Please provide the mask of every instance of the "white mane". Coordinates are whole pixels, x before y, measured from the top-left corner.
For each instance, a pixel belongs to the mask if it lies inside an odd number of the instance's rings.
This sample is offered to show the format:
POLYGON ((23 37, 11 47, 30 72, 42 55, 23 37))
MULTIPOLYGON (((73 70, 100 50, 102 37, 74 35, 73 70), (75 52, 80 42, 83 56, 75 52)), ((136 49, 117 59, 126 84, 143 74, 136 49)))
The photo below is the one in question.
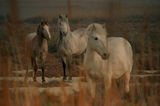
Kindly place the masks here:
POLYGON ((106 36, 107 34, 106 28, 104 31, 105 25, 105 24, 102 25, 95 23, 91 24, 87 27, 88 32, 89 31, 91 31, 91 30, 96 32, 100 34, 100 36, 106 36), (93 27, 95 27, 94 31, 93 28, 93 27))

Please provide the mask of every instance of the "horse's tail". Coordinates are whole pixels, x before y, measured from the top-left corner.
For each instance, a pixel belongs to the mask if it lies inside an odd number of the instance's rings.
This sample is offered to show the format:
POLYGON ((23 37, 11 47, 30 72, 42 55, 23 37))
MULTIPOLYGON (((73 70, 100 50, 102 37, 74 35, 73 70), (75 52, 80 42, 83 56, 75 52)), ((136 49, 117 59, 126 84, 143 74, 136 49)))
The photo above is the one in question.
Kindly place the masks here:
POLYGON ((32 40, 30 36, 28 36, 30 35, 26 36, 25 41, 25 47, 24 54, 25 58, 24 56, 25 60, 25 69, 26 71, 24 81, 27 81, 28 71, 30 65, 31 67, 32 62, 31 64, 31 42, 32 40))
POLYGON ((126 48, 124 49, 126 49, 129 60, 128 62, 130 63, 130 69, 128 70, 132 71, 133 69, 133 50, 131 44, 126 40, 124 40, 124 44, 126 48), (127 45, 129 46, 126 46, 127 45))
POLYGON ((29 38, 28 40, 26 36, 25 43, 25 52, 24 50, 25 54, 25 61, 27 65, 29 62, 29 53, 30 55, 29 51, 30 53, 29 46, 29 38))
POLYGON ((24 52, 25 64, 25 68, 26 74, 25 72, 24 82, 28 81, 27 80, 27 78, 28 74, 27 76, 28 71, 29 59, 29 49, 28 51, 29 47, 29 45, 28 44, 29 42, 26 36, 25 41, 25 48, 24 52))
POLYGON ((33 40, 36 35, 36 33, 33 33, 29 34, 27 37, 26 35, 25 42, 25 60, 27 63, 27 64, 31 65, 32 49, 33 44, 32 46, 32 44, 33 40))

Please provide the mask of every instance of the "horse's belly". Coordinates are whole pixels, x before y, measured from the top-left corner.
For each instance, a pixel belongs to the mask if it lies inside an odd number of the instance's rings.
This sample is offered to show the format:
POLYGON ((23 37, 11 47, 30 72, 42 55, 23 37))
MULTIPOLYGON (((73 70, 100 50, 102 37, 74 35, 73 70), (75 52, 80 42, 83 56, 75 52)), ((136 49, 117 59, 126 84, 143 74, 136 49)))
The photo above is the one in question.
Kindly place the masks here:
POLYGON ((112 77, 113 79, 117 79, 124 75, 124 72, 125 74, 128 70, 129 71, 122 62, 120 65, 120 63, 117 65, 113 65, 112 70, 112 77))
POLYGON ((104 75, 106 74, 104 73, 105 71, 104 72, 102 64, 104 63, 100 64, 99 64, 95 62, 96 63, 93 62, 94 65, 93 66, 91 61, 91 64, 88 64, 89 68, 88 67, 89 71, 88 69, 88 75, 93 79, 100 79, 106 77, 104 75))
POLYGON ((84 37, 77 37, 73 38, 76 40, 72 40, 75 42, 73 44, 73 41, 71 45, 73 53, 74 54, 80 54, 84 52, 87 46, 87 43, 88 39, 84 37))
POLYGON ((104 74, 97 70, 96 71, 94 70, 90 70, 88 73, 89 77, 94 80, 96 80, 104 78, 103 76, 104 74))
POLYGON ((125 72, 126 71, 122 71, 116 70, 116 72, 113 72, 112 75, 112 79, 117 79, 123 76, 125 72))
POLYGON ((126 73, 126 72, 131 71, 132 63, 132 49, 129 43, 124 39, 123 38, 111 37, 112 38, 108 38, 108 48, 110 52, 110 55, 109 60, 111 64, 110 65, 112 68, 112 78, 115 79, 119 78, 126 73))

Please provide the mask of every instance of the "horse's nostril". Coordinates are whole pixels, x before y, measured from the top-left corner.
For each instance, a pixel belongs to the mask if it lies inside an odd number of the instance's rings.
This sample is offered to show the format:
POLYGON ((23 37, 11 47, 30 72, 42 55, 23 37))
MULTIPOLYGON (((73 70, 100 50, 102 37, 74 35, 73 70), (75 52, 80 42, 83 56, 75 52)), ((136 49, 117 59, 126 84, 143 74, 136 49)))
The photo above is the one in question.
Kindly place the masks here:
POLYGON ((103 56, 107 56, 106 52, 105 54, 104 52, 103 56))

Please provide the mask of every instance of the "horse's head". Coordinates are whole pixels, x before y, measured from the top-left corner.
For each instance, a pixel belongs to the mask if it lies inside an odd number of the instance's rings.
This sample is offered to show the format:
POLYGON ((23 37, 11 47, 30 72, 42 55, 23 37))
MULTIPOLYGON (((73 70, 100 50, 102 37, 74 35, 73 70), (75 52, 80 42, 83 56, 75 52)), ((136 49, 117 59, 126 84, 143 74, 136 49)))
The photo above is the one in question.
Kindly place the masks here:
POLYGON ((68 32, 68 23, 69 25, 68 20, 68 16, 66 15, 59 15, 58 20, 58 27, 60 34, 61 35, 66 36, 68 32))
POLYGON ((89 36, 88 41, 88 45, 91 49, 99 54, 102 58, 103 59, 107 59, 109 57, 109 53, 107 51, 107 34, 105 26, 106 25, 96 24, 97 23, 89 25, 87 29, 88 31, 88 38, 89 36))
POLYGON ((48 40, 51 39, 51 35, 49 30, 49 26, 47 21, 41 21, 40 25, 38 26, 37 33, 39 36, 48 40))

